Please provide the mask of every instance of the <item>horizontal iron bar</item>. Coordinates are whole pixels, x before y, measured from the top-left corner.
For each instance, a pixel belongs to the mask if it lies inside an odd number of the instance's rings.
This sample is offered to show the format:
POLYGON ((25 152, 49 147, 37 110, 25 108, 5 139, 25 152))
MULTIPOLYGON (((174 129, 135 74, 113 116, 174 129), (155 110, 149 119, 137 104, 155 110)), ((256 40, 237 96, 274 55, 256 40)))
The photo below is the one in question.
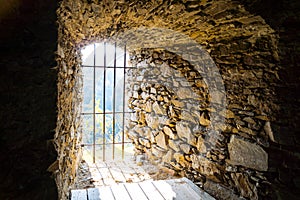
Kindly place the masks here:
MULTIPOLYGON (((101 115, 108 114, 113 114, 113 112, 106 112, 104 113, 80 113, 83 115, 90 115, 97 114, 101 115)), ((129 112, 124 112, 126 114, 135 113, 132 111, 127 111, 129 112)), ((123 114, 123 112, 115 112, 117 114, 123 114)))
POLYGON ((94 66, 82 65, 82 67, 89 68, 110 68, 114 69, 115 68, 122 68, 120 69, 127 68, 125 69, 132 68, 138 68, 136 67, 128 67, 126 66, 127 67, 122 66, 124 67, 120 66, 115 66, 117 67, 111 66, 105 66, 107 67, 103 66, 94 66))
MULTIPOLYGON (((119 144, 133 144, 130 142, 122 142, 124 143, 120 142, 115 142, 117 143, 111 143, 99 144, 95 144, 96 145, 101 146, 102 145, 106 145, 119 144)), ((85 144, 81 144, 81 146, 93 146, 94 144, 85 144)))

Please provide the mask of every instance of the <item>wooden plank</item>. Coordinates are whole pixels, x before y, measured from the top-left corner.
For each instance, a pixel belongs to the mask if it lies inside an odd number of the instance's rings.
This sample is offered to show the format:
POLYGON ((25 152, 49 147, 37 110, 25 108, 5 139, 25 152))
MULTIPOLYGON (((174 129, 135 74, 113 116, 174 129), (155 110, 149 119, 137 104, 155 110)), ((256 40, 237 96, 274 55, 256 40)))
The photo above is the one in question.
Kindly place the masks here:
POLYGON ((85 189, 82 189, 78 190, 71 190, 71 200, 87 200, 87 191, 85 189))
POLYGON ((115 184, 115 181, 114 181, 112 176, 108 168, 107 167, 103 168, 105 167, 101 168, 103 167, 99 168, 98 167, 99 172, 102 176, 104 184, 105 185, 107 186, 115 184))
POLYGON ((187 186, 186 182, 185 182, 180 179, 178 181, 176 180, 166 180, 167 183, 171 186, 173 190, 176 194, 176 199, 186 199, 195 200, 199 200, 200 198, 199 194, 198 194, 194 191, 193 190, 191 194, 189 190, 187 187, 187 186))
POLYGON ((132 165, 132 161, 121 161, 123 162, 118 162, 119 167, 123 170, 123 173, 136 173, 136 171, 131 167, 132 165))
POLYGON ((176 194, 176 199, 184 199, 197 200, 202 199, 209 200, 213 200, 215 199, 208 194, 201 190, 192 182, 186 178, 183 178, 179 179, 165 180, 165 182, 169 184, 172 188, 172 189, 176 194))
POLYGON ((118 164, 119 166, 122 170, 122 172, 125 178, 127 183, 137 182, 141 181, 140 180, 136 172, 133 168, 129 167, 130 165, 130 163, 127 164, 123 162, 119 162, 118 164))
POLYGON ((197 194, 190 194, 183 185, 185 183, 177 183, 172 180, 167 180, 169 181, 163 180, 153 183, 159 188, 158 186, 161 184, 164 184, 164 187, 170 188, 166 194, 164 192, 163 194, 168 196, 171 195, 171 196, 175 196, 175 198, 172 198, 177 200, 184 199, 195 200, 195 199, 199 200, 199 198, 197 194))
POLYGON ((178 199, 176 195, 176 194, 175 190, 174 192, 172 186, 165 181, 163 180, 159 181, 155 181, 153 182, 154 186, 158 189, 164 198, 165 199, 169 200, 178 199))
POLYGON ((144 192, 145 193, 149 200, 164 200, 163 196, 161 194, 157 189, 152 183, 152 181, 143 181, 145 182, 140 182, 139 184, 141 188, 144 192))
POLYGON ((89 168, 97 168, 97 167, 96 163, 88 163, 89 168))
POLYGON ((99 192, 100 200, 115 200, 115 198, 111 189, 109 186, 105 186, 97 188, 99 189, 99 192))
POLYGON ((108 169, 109 169, 111 174, 113 178, 116 183, 126 183, 126 179, 121 170, 116 164, 115 162, 109 162, 107 163, 108 169))
POLYGON ((106 168, 107 167, 106 162, 101 161, 97 161, 95 164, 97 168, 102 168, 100 167, 104 168, 102 167, 106 168))
POLYGON ((96 185, 100 185, 103 186, 104 185, 103 178, 101 174, 98 169, 99 168, 90 168, 91 178, 92 176, 93 180, 98 184, 96 185))
POLYGON ((97 188, 88 188, 87 191, 88 200, 100 200, 100 198, 99 189, 97 188))
POLYGON ((140 166, 139 166, 134 162, 132 162, 130 166, 132 168, 134 169, 132 170, 135 170, 138 177, 140 181, 151 180, 152 180, 152 179, 148 173, 140 166))
POLYGON ((216 200, 204 191, 195 185, 193 182, 186 178, 182 178, 180 179, 165 180, 155 181, 146 181, 138 183, 117 184, 110 186, 105 186, 97 188, 93 188, 78 190, 71 190, 71 200, 135 200, 186 200, 184 199, 193 200, 216 200))
POLYGON ((151 180, 151 177, 150 176, 142 167, 138 166, 134 163, 129 167, 132 167, 136 172, 140 180, 140 181, 151 180))
POLYGON ((188 186, 189 190, 194 190, 198 195, 199 193, 200 199, 211 200, 215 200, 215 198, 214 198, 203 190, 197 186, 190 180, 184 177, 184 178, 181 179, 186 182, 189 186, 189 188, 188 186))
POLYGON ((141 188, 138 183, 128 183, 123 185, 125 186, 125 187, 133 200, 148 200, 148 199, 145 194, 141 188))
POLYGON ((119 184, 111 186, 111 189, 116 200, 131 200, 131 198, 128 192, 124 186, 124 184, 119 184))

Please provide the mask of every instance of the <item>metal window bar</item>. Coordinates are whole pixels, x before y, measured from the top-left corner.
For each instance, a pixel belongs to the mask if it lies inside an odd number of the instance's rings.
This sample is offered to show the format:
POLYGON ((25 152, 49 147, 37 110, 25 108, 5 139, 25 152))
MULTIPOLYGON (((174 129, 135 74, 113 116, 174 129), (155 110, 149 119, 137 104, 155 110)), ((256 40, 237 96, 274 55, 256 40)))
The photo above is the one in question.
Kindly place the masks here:
MULTIPOLYGON (((106 66, 100 65, 92 66, 86 65, 82 65, 82 67, 87 68, 101 68, 112 69, 116 68, 119 69, 117 68, 122 69, 125 67, 123 66, 115 66, 117 67, 111 66, 106 66)), ((126 66, 126 69, 132 69, 137 67, 134 67, 126 66)))
POLYGON ((103 156, 102 154, 103 158, 102 156, 103 161, 105 161, 105 146, 106 140, 105 136, 106 130, 106 42, 104 42, 104 47, 103 45, 104 51, 104 73, 103 77, 104 79, 103 84, 104 82, 103 87, 103 113, 104 111, 103 120, 103 129, 102 127, 103 133, 103 141, 102 145, 103 144, 102 150, 103 156))
MULTIPOLYGON (((96 107, 96 94, 95 96, 96 92, 96 70, 94 66, 93 71, 93 163, 95 163, 95 157, 96 149, 95 145, 96 137, 96 118, 95 114, 96 110, 95 111, 96 107)), ((95 67, 96 64, 96 44, 94 44, 93 61, 95 67)))
MULTIPOLYGON (((122 144, 123 144, 123 142, 117 142, 113 143, 112 142, 104 144, 105 145, 122 144)), ((80 145, 87 146, 94 146, 94 144, 88 143, 83 143, 80 145)), ((103 144, 101 143, 95 143, 95 146, 103 146, 103 144)), ((127 144, 131 144, 131 142, 126 142, 124 141, 124 145, 127 144)))
MULTIPOLYGON (((113 142, 109 143, 104 144, 106 145, 119 144, 124 144, 122 142, 118 142, 112 143, 113 142)), ((81 145, 88 146, 95 146, 93 145, 95 144, 85 143, 87 144, 83 144, 81 145)), ((103 146, 103 144, 100 144, 96 143, 95 145, 98 146, 103 146)), ((129 142, 125 142, 125 144, 127 143, 131 143, 129 142)))
POLYGON ((116 118, 115 120, 116 114, 116 107, 115 109, 116 105, 116 99, 115 101, 116 95, 116 49, 117 47, 115 42, 114 49, 114 67, 113 78, 114 76, 113 85, 113 128, 112 126, 113 130, 113 153, 112 151, 113 161, 115 158, 115 133, 116 135, 115 130, 116 132, 115 126, 116 118))
POLYGON ((123 108, 122 106, 123 112, 123 120, 122 129, 123 127, 122 136, 122 159, 124 159, 125 155, 124 156, 125 145, 124 141, 125 143, 125 92, 126 88, 125 87, 126 71, 126 44, 124 47, 124 65, 123 74, 124 72, 123 77, 123 108))
POLYGON ((117 45, 115 42, 114 47, 114 62, 113 66, 107 66, 106 44, 104 41, 103 46, 104 53, 103 56, 104 66, 96 66, 96 44, 93 45, 93 66, 82 65, 83 68, 93 68, 92 73, 93 71, 93 86, 92 103, 93 107, 92 112, 82 112, 81 115, 86 116, 92 116, 93 132, 93 139, 92 143, 85 143, 81 145, 86 146, 92 146, 92 157, 94 164, 96 161, 96 146, 102 146, 102 158, 104 162, 106 159, 106 145, 112 145, 113 147, 112 158, 115 159, 115 145, 117 144, 122 145, 122 160, 125 156, 124 152, 125 150, 125 144, 130 142, 125 142, 125 114, 129 113, 133 113, 133 111, 126 111, 125 104, 126 98, 125 94, 126 86, 125 87, 126 79, 126 69, 133 68, 136 67, 131 67, 126 65, 126 46, 124 46, 124 61, 123 66, 117 66, 117 57, 116 53, 117 45), (103 112, 96 112, 96 68, 103 68, 103 112), (123 69, 123 102, 122 111, 116 111, 116 69, 119 68, 123 69), (112 112, 106 111, 106 91, 107 69, 113 68, 113 108, 112 112), (111 114, 113 115, 112 133, 113 141, 111 142, 106 142, 106 115, 111 114), (96 142, 96 115, 103 115, 102 122, 103 127, 102 128, 102 144, 96 142), (122 120, 122 129, 121 142, 116 142, 116 130, 115 126, 116 120, 116 114, 121 114, 122 120))
MULTIPOLYGON (((102 112, 95 112, 96 115, 107 114, 113 114, 113 112, 104 112, 106 113, 102 112)), ((116 114, 129 113, 134 113, 131 111, 126 111, 122 112, 120 111, 115 111, 116 114)), ((95 113, 81 113, 81 115, 92 115, 95 113)))

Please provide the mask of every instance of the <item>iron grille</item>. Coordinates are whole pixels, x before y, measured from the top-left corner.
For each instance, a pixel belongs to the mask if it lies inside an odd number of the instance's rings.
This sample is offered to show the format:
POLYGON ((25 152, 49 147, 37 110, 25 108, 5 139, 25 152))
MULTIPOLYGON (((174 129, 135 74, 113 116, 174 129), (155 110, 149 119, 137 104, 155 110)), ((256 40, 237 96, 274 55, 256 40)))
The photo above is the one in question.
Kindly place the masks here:
POLYGON ((90 49, 85 52, 86 56, 83 60, 82 70, 83 72, 83 108, 82 112, 83 120, 83 141, 82 145, 86 153, 91 155, 94 164, 98 158, 104 161, 111 159, 116 159, 119 155, 123 160, 125 156, 125 146, 131 148, 130 145, 132 143, 125 138, 125 127, 126 115, 133 112, 126 105, 126 74, 128 69, 133 67, 128 65, 128 56, 126 53, 126 45, 122 49, 117 46, 117 43, 111 44, 105 43, 96 43, 89 47, 90 49))

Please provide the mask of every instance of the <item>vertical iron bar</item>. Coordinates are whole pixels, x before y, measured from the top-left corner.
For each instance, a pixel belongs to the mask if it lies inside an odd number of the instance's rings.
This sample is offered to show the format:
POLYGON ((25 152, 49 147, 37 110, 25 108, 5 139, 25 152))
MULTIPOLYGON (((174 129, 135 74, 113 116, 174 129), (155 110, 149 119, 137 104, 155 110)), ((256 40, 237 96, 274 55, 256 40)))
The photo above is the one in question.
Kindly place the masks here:
POLYGON ((113 132, 112 130, 113 138, 113 161, 115 157, 115 119, 116 121, 115 117, 116 107, 115 109, 116 105, 115 105, 116 103, 116 99, 115 101, 116 95, 116 87, 115 89, 116 83, 116 46, 117 48, 116 43, 115 41, 114 50, 114 72, 113 74, 114 78, 113 83, 113 132))
POLYGON ((94 55, 93 59, 94 64, 93 69, 93 163, 95 163, 95 148, 96 132, 95 128, 96 122, 95 118, 96 118, 95 114, 96 112, 95 108, 96 104, 95 96, 96 90, 96 66, 95 68, 96 64, 96 44, 94 44, 94 53, 93 51, 94 55))
POLYGON ((123 117, 122 132, 122 159, 124 159, 124 142, 125 142, 124 140, 125 136, 124 138, 125 133, 124 135, 125 129, 125 94, 126 96, 125 91, 125 85, 126 69, 126 44, 124 47, 124 64, 123 73, 124 71, 123 80, 123 108, 122 106, 123 112, 123 117))
POLYGON ((104 112, 103 117, 103 140, 102 144, 103 150, 103 161, 105 161, 105 145, 106 141, 105 137, 106 127, 106 105, 105 107, 106 101, 105 102, 106 94, 106 85, 105 87, 106 83, 106 43, 105 41, 103 45, 104 53, 104 77, 103 82, 104 80, 103 89, 103 114, 104 112))

